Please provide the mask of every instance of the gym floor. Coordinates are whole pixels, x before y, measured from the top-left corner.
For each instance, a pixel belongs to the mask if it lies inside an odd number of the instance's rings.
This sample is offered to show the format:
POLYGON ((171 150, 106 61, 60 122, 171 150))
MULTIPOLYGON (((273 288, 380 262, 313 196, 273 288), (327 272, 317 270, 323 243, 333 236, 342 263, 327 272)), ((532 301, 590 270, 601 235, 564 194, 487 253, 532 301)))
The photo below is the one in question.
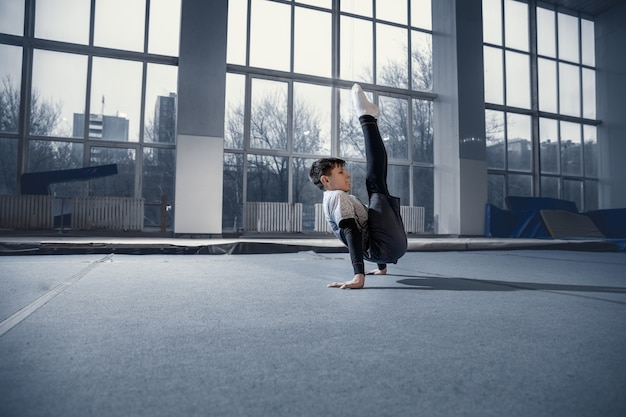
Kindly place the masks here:
MULTIPOLYGON (((22 255, 25 243, 13 240, 0 259, 0 413, 4 416, 563 416, 626 416, 626 253, 610 251, 563 250, 559 247, 466 250, 469 242, 458 240, 446 249, 419 250, 417 243, 385 276, 368 276, 363 290, 339 290, 325 287, 328 282, 352 278, 349 256, 328 240, 321 251, 297 241, 298 250, 281 253, 279 241, 265 253, 210 255, 124 254, 120 242, 91 242, 101 253, 89 253, 84 242, 72 245, 83 253, 22 255)), ((124 247, 142 246, 134 241, 124 247)))

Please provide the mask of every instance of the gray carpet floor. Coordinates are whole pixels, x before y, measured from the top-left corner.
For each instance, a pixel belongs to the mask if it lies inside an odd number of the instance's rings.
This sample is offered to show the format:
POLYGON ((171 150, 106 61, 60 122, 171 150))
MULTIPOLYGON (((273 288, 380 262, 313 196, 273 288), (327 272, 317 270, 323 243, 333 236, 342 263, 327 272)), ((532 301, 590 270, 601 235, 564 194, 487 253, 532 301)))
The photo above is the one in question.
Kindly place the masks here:
POLYGON ((383 276, 368 277, 364 290, 326 289, 327 282, 352 278, 348 254, 304 252, 243 255, 137 255, 109 254, 0 256, 0 416, 518 416, 626 416, 626 254, 622 252, 592 252, 549 250, 476 251, 409 252, 383 276))

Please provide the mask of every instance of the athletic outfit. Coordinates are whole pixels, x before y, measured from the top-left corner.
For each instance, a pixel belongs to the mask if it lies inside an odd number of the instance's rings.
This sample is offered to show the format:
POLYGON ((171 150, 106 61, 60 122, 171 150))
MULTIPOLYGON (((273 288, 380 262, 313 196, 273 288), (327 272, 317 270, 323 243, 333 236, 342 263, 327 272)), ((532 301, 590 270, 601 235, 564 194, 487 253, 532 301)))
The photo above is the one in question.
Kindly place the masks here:
POLYGON ((395 263, 407 251, 407 239, 400 213, 400 199, 390 195, 387 186, 387 154, 377 124, 376 117, 365 115, 358 118, 364 133, 366 154, 366 184, 369 200, 369 207, 365 205, 355 197, 342 190, 325 191, 323 201, 324 212, 334 234, 340 240, 348 247, 355 274, 364 272, 363 259, 377 263, 379 269, 385 268, 387 263, 395 263))

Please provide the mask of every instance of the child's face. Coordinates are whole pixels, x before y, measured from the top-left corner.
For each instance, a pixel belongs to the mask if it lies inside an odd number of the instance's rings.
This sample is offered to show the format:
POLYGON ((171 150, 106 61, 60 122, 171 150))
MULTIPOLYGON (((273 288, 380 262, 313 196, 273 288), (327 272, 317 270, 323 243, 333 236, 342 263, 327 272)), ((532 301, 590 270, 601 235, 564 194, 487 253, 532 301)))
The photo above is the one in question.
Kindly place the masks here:
POLYGON ((338 166, 333 167, 329 175, 324 175, 320 178, 322 182, 328 191, 341 190, 347 192, 350 190, 351 184, 350 179, 350 175, 344 166, 338 166))

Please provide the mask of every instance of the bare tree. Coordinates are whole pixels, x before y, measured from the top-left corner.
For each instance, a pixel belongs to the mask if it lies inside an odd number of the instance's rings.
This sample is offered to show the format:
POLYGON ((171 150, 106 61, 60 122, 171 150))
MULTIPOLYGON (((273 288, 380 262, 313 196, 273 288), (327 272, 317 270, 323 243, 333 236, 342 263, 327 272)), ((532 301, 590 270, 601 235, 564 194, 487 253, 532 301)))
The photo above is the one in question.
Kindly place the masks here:
POLYGON ((2 81, 2 88, 0 91, 0 131, 17 133, 19 130, 19 125, 20 95, 20 90, 15 85, 10 76, 5 76, 2 81))
MULTIPOLYGON (((30 100, 30 113, 29 134, 37 136, 47 136, 51 134, 59 124, 61 116, 62 103, 49 100, 44 100, 37 89, 33 89, 30 100)), ((19 132, 19 114, 21 102, 20 97, 20 90, 15 84, 10 76, 6 76, 2 81, 2 87, 0 90, 0 131, 11 132, 19 132)))

